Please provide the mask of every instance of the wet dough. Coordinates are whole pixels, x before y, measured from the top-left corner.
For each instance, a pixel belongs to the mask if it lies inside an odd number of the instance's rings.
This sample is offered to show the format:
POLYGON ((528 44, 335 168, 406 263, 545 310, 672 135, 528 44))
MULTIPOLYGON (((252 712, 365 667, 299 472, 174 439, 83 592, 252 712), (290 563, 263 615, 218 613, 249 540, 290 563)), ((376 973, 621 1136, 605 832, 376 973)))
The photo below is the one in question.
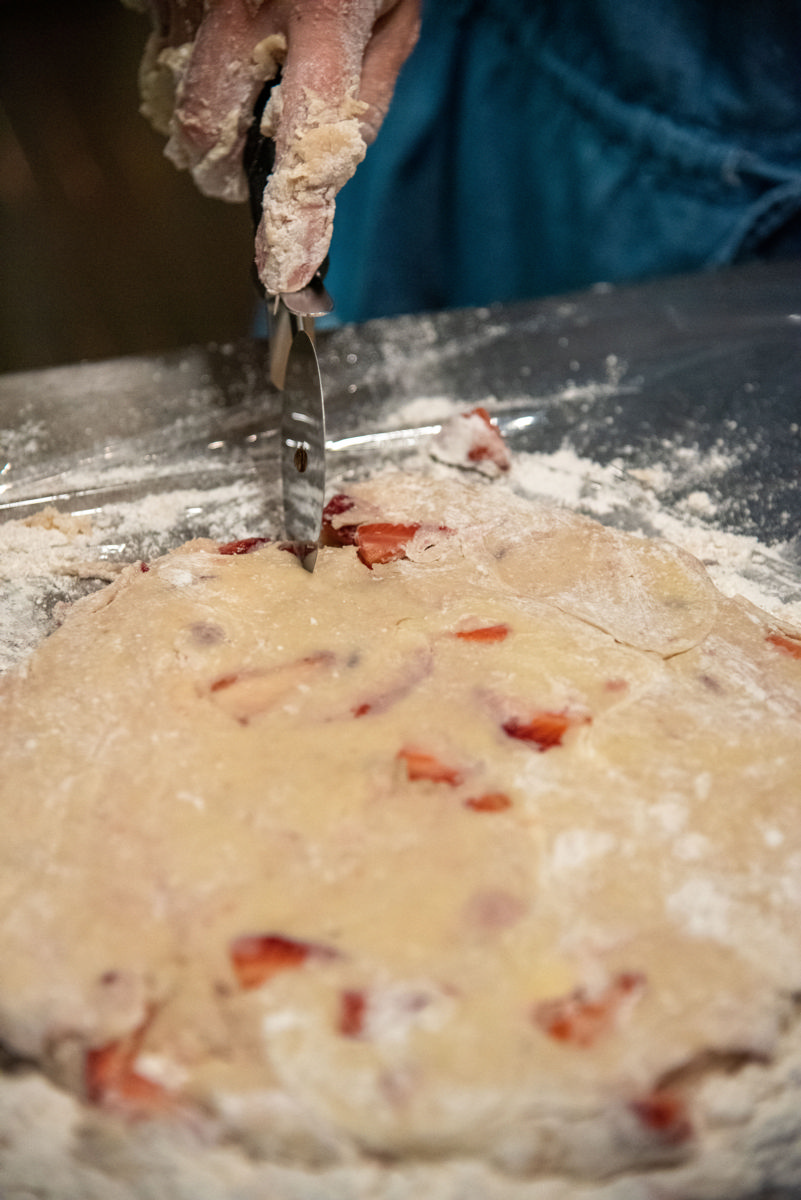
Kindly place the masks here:
MULTIPOLYGON (((124 576, 72 610, 63 626, 0 689, 0 1038, 11 1058, 36 1063, 34 1078, 12 1081, 22 1103, 50 1112, 36 1089, 55 1083, 65 1151, 136 1195, 143 1162, 204 1163, 205 1192, 173 1190, 168 1195, 264 1195, 283 1197, 591 1197, 590 1181, 619 1175, 626 1200, 667 1178, 676 1195, 744 1196, 781 1170, 801 1186, 791 1148, 801 1140, 797 996, 801 988, 801 639, 743 601, 720 596, 696 560, 674 548, 610 530, 569 512, 520 502, 498 484, 470 486, 399 476, 357 486, 334 524, 414 523, 399 559, 367 568, 353 546, 322 548, 313 576, 274 543, 236 555, 199 541, 124 576), (785 1154, 749 1152, 746 1136, 767 1094, 780 1106, 785 1154)), ((17 1185, 27 1143, 22 1128, 0 1180, 17 1185)), ((85 1178, 52 1195, 90 1195, 85 1178)))

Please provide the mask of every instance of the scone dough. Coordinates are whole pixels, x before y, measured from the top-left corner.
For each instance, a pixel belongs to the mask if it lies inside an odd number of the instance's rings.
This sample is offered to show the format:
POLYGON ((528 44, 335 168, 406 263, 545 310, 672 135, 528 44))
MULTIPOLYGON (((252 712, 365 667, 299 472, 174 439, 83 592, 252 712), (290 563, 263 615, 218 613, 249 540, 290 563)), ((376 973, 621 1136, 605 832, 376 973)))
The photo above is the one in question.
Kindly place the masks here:
POLYGON ((801 636, 739 599, 721 596, 698 561, 669 545, 614 531, 570 512, 520 501, 498 484, 463 485, 398 475, 356 486, 334 524, 387 523, 412 527, 400 558, 367 567, 354 545, 323 547, 313 575, 274 542, 222 555, 216 542, 196 541, 152 563, 130 566, 113 585, 75 606, 62 627, 0 688, 0 1038, 9 1057, 37 1069, 12 1083, 27 1104, 52 1084, 50 1106, 72 1105, 67 1140, 116 1179, 142 1140, 206 1147, 209 1197, 231 1195, 230 1154, 254 1172, 271 1169, 269 1196, 408 1197, 751 1196, 779 1166, 767 1152, 749 1177, 732 1166, 763 1095, 782 1099, 784 1172, 801 1187, 801 1164, 790 1155, 801 1139, 801 1072, 783 1068, 800 1051, 796 1024, 801 983, 801 636), (632 1191, 602 1191, 599 1181, 619 1179, 632 1191), (720 1087, 745 1096, 726 1109, 720 1087))

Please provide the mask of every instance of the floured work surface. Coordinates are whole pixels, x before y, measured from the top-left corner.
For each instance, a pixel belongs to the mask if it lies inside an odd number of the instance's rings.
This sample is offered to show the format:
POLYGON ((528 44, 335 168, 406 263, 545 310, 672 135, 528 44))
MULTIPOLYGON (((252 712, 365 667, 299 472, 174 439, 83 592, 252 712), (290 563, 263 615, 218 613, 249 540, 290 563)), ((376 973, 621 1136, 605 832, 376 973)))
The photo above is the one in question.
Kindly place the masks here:
MULTIPOLYGON (((742 589, 767 608, 792 603, 801 621, 800 486, 801 439, 796 382, 801 372, 801 332, 796 263, 746 267, 517 305, 390 319, 319 335, 319 355, 326 393, 329 480, 333 491, 388 466, 412 465, 453 411, 482 404, 499 424, 513 453, 512 484, 522 494, 553 499, 618 527, 669 537, 700 556, 726 591, 742 589)), ((258 341, 197 348, 157 358, 127 359, 0 377, 0 672, 21 659, 54 624, 54 607, 97 586, 87 575, 103 578, 137 557, 151 558, 196 535, 226 539, 278 530, 280 515, 278 448, 279 395, 268 385, 267 347, 258 341), (48 504, 88 522, 79 553, 53 530, 40 532, 35 554, 23 547, 15 522, 38 516, 48 504)))
POLYGON ((722 597, 693 557, 561 510, 517 500, 501 483, 468 484, 402 476, 357 485, 331 507, 332 539, 311 576, 279 544, 196 542, 147 566, 133 564, 106 590, 84 600, 1 693, 0 1028, 8 1063, 20 1072, 0 1089, 0 1193, 26 1186, 47 1197, 296 1197, 681 1198, 793 1195, 801 1188, 801 927, 799 785, 801 774, 801 634, 743 601, 722 597))

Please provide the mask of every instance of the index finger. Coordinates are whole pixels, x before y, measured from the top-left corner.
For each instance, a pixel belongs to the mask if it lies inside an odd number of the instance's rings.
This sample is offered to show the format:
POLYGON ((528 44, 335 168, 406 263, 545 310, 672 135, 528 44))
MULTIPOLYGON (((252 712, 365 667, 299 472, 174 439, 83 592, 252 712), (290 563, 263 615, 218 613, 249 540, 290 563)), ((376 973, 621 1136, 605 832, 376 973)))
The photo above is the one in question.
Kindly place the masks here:
POLYGON ((345 6, 336 0, 298 0, 287 13, 287 53, 282 82, 271 98, 262 128, 276 140, 276 166, 264 192, 262 217, 256 237, 256 261, 259 274, 268 292, 295 291, 306 284, 325 257, 331 237, 336 194, 353 173, 367 150, 362 124, 370 106, 360 98, 362 67, 375 22, 389 7, 380 0, 362 0, 345 6))

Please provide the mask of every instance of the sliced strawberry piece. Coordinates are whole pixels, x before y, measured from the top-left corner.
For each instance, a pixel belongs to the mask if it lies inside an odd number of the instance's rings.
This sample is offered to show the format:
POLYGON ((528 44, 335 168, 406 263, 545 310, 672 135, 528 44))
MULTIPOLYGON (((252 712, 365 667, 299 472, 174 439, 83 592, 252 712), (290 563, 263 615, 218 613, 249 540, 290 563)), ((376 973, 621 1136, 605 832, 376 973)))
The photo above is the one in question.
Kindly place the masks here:
POLYGON ((503 811, 511 807, 511 800, 506 794, 495 792, 493 793, 487 793, 480 796, 468 798, 465 802, 466 806, 476 811, 485 812, 498 812, 503 811))
POLYGON ((589 994, 586 989, 580 987, 565 996, 537 1004, 532 1011, 533 1020, 549 1036, 555 1040, 583 1047, 591 1046, 599 1037, 612 1029, 622 1009, 638 997, 644 988, 645 979, 642 974, 635 972, 621 972, 598 994, 589 994))
POLYGON ((250 553, 264 545, 269 544, 270 539, 266 537, 248 537, 223 544, 218 547, 218 553, 224 555, 240 555, 250 553))
POLYGON ((452 786, 457 786, 463 781, 463 775, 458 769, 445 765, 435 755, 413 748, 403 748, 397 756, 405 762, 408 780, 413 781, 424 780, 447 783, 452 786))
POLYGON ((230 716, 245 726, 254 718, 278 704, 289 694, 315 675, 321 668, 332 665, 336 657, 329 652, 320 652, 295 661, 269 668, 244 670, 219 677, 210 684, 208 690, 213 702, 230 716))
POLYGON ((84 1069, 86 1093, 89 1102, 127 1112, 131 1115, 146 1115, 177 1108, 178 1099, 162 1085, 137 1072, 133 1066, 140 1051, 148 1024, 148 1020, 128 1036, 87 1052, 84 1069))
POLYGON ((87 1097, 91 1103, 126 1109, 142 1113, 163 1111, 175 1105, 175 1098, 160 1084, 136 1072, 133 1068, 133 1057, 123 1043, 112 1043, 104 1047, 89 1051, 86 1058, 85 1073, 87 1097))
POLYGON ((275 934, 257 934, 238 937, 229 944, 229 953, 239 985, 245 990, 258 987, 280 972, 299 968, 310 958, 333 958, 338 956, 337 951, 327 946, 298 940, 275 934))
POLYGON ((329 523, 324 523, 321 532, 321 541, 323 545, 337 547, 357 545, 359 525, 342 525, 336 528, 329 523))
POLYGON ((406 557, 407 546, 420 528, 420 524, 396 524, 379 522, 364 524, 358 527, 356 540, 358 556, 371 570, 375 563, 382 564, 406 557))
POLYGON ((87 1098, 92 1103, 101 1103, 132 1070, 132 1063, 135 1056, 130 1047, 130 1041, 126 1040, 113 1042, 101 1047, 88 1050, 85 1062, 85 1079, 87 1098))
POLYGON ((430 675, 433 667, 433 658, 429 649, 408 656, 396 678, 385 678, 382 689, 367 695, 362 701, 351 708, 352 716, 361 717, 370 714, 377 715, 387 711, 411 692, 425 679, 430 675))
POLYGON ((210 692, 214 693, 222 691, 234 685, 239 680, 240 676, 236 673, 231 673, 224 676, 219 677, 212 682, 209 688, 210 692))
POLYGON ((140 564, 140 571, 143 573, 148 573, 150 569, 149 565, 145 562, 143 560, 140 564))
POLYGON ((339 1017, 337 1025, 339 1033, 346 1037, 357 1038, 363 1035, 367 1010, 367 998, 364 992, 360 990, 346 990, 341 993, 339 1017))
POLYGON ((693 1132, 685 1101, 678 1093, 659 1088, 650 1094, 631 1103, 630 1108, 647 1130, 669 1145, 678 1145, 688 1140, 693 1132))
POLYGON ((465 468, 475 468, 487 474, 508 470, 511 464, 510 456, 500 431, 484 407, 476 407, 470 411, 458 414, 446 420, 431 443, 432 456, 455 466, 465 468))
POLYGON ((463 415, 466 419, 477 418, 484 424, 480 427, 476 421, 476 430, 473 435, 473 442, 468 451, 468 459, 472 462, 491 461, 502 471, 508 470, 511 464, 510 456, 497 425, 492 421, 488 412, 482 407, 477 407, 469 413, 463 415))
POLYGON ((335 546, 355 545, 357 540, 358 524, 344 524, 334 525, 333 519, 349 511, 355 507, 355 501, 344 493, 333 495, 324 508, 322 526, 322 540, 324 545, 335 546))
POLYGON ((495 625, 479 627, 471 629, 458 631, 453 635, 462 640, 481 643, 495 643, 505 640, 511 631, 508 625, 501 623, 495 625))
POLYGON ((586 716, 576 717, 563 712, 559 713, 542 710, 524 721, 514 718, 503 723, 502 729, 511 738, 535 744, 541 752, 562 744, 562 740, 568 729, 575 725, 588 723, 590 718, 586 716))
POLYGON ((324 518, 331 520, 334 516, 338 516, 353 509, 356 503, 354 499, 346 494, 342 493, 338 493, 331 497, 325 506, 323 512, 324 518))
POLYGON ((796 638, 776 631, 767 635, 766 640, 767 642, 786 654, 797 659, 801 659, 801 638, 796 638))

